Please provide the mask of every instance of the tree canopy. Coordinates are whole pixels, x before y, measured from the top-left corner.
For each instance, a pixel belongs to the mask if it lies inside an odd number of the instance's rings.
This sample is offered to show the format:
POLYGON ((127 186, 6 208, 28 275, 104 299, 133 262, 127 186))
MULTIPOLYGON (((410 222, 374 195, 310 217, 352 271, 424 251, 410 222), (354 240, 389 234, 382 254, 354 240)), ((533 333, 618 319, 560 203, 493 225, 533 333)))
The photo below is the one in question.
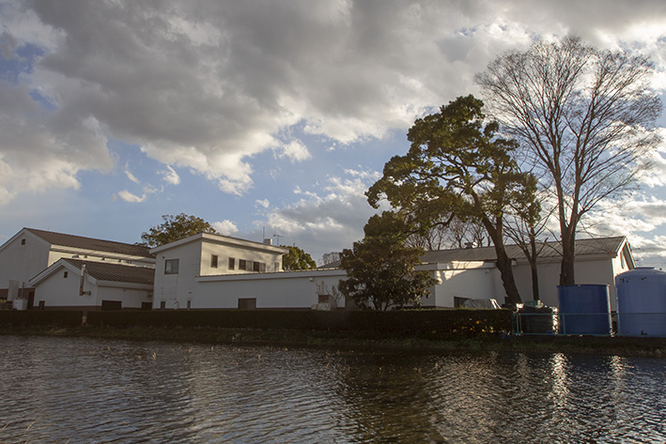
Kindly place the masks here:
POLYGON ((404 245, 407 235, 403 221, 396 213, 386 212, 380 216, 374 215, 364 227, 365 235, 363 240, 354 243, 352 249, 345 249, 341 254, 341 268, 347 272, 348 279, 339 281, 338 289, 345 297, 354 301, 358 307, 384 311, 392 307, 414 306, 419 304, 421 298, 428 295, 430 288, 437 282, 429 276, 429 271, 414 269, 419 264, 423 250, 404 245))
POLYGON ((315 269, 316 267, 316 262, 312 259, 310 255, 300 248, 295 246, 282 246, 289 249, 289 253, 284 255, 283 256, 283 270, 287 271, 315 269))
POLYGON ((653 126, 661 111, 661 102, 649 85, 654 68, 647 57, 631 55, 623 51, 601 51, 585 44, 573 36, 550 42, 539 41, 523 52, 509 52, 497 58, 476 78, 492 116, 501 123, 503 130, 518 141, 523 149, 525 166, 532 169, 541 182, 542 189, 553 193, 556 206, 554 213, 558 217, 563 251, 560 279, 560 285, 574 284, 574 245, 579 222, 599 201, 627 190, 635 182, 638 172, 649 164, 647 155, 661 141, 653 126))
POLYGON ((161 224, 150 228, 148 232, 142 233, 141 238, 143 242, 140 244, 153 248, 173 242, 194 235, 201 233, 216 233, 215 229, 209 223, 198 217, 188 215, 181 213, 177 215, 163 215, 162 218, 165 221, 161 224))
POLYGON ((529 173, 521 172, 513 156, 518 144, 514 141, 496 136, 499 127, 496 122, 485 122, 483 111, 483 102, 470 95, 459 98, 440 108, 440 112, 418 119, 409 131, 407 136, 412 145, 406 155, 394 157, 385 164, 382 178, 371 187, 367 193, 370 204, 377 208, 380 199, 386 198, 392 206, 406 218, 408 224, 422 230, 427 230, 438 224, 447 224, 456 218, 462 221, 473 221, 482 225, 493 243, 497 257, 497 263, 509 303, 516 303, 521 301, 515 282, 510 260, 504 246, 504 227, 506 214, 513 207, 527 207, 535 200, 535 182, 529 173))

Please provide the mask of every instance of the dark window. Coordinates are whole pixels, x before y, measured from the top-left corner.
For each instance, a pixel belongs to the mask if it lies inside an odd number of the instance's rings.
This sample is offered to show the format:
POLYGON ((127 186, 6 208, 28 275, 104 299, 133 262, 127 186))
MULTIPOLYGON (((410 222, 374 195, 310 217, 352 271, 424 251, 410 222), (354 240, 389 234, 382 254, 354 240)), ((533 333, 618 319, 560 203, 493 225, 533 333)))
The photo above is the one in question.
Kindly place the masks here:
POLYGON ((165 309, 166 307, 166 301, 161 301, 160 304, 160 309, 165 309))
POLYGON ((240 259, 239 262, 239 270, 247 270, 247 261, 242 259, 240 259))
POLYGON ((63 278, 67 278, 68 277, 68 273, 66 270, 63 275, 63 278))
POLYGON ((191 300, 188 300, 187 303, 187 309, 190 310, 191 308, 191 300))
POLYGON ((26 243, 26 239, 21 239, 21 245, 25 245, 26 243))
POLYGON ((241 310, 251 310, 256 309, 256 298, 239 298, 238 301, 238 309, 241 310))
POLYGON ((266 270, 266 264, 264 263, 258 262, 254 262, 253 265, 253 271, 258 272, 262 272, 263 274, 266 270))
POLYGON ((230 270, 234 270, 235 268, 235 258, 231 258, 231 256, 228 261, 228 269, 230 270))
POLYGON ((164 274, 178 274, 179 270, 179 259, 169 259, 165 261, 165 267, 164 274))
POLYGON ((211 268, 217 268, 218 266, 218 256, 216 255, 211 255, 211 268))
POLYGON ((101 310, 105 311, 110 310, 121 310, 122 308, 122 301, 104 300, 103 301, 102 299, 101 310))

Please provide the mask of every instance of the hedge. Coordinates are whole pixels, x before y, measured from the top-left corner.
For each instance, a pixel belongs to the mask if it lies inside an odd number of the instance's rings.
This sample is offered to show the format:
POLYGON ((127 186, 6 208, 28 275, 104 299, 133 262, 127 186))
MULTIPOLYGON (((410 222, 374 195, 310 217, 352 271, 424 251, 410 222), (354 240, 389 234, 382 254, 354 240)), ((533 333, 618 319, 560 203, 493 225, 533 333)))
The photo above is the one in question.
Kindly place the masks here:
POLYGON ((66 327, 72 327, 81 326, 82 320, 83 312, 70 310, 66 311, 50 311, 28 310, 23 311, 9 310, 0 310, 0 325, 21 326, 43 326, 66 327))
POLYGON ((104 311, 88 312, 86 324, 119 327, 196 328, 224 328, 276 330, 316 330, 348 332, 371 332, 383 334, 442 336, 453 335, 476 336, 511 331, 511 312, 507 310, 479 310, 458 309, 454 310, 412 310, 383 312, 367 311, 261 310, 201 310, 104 311))

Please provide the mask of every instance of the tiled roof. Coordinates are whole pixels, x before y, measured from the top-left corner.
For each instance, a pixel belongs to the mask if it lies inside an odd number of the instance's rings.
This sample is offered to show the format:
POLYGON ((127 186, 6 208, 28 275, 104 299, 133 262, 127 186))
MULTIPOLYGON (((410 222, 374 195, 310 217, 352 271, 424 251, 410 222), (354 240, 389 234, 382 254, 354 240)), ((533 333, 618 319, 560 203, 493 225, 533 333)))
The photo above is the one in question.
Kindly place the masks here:
MULTIPOLYGON (((426 263, 448 263, 454 261, 496 261, 495 249, 492 247, 485 247, 445 250, 435 250, 426 252, 421 260, 426 263)), ((610 255, 614 256, 622 245, 625 239, 623 236, 592 239, 576 239, 575 255, 579 256, 592 255, 610 255)), ((547 242, 539 251, 538 256, 542 258, 551 257, 561 257, 561 245, 557 242, 547 242)), ((525 258, 522 250, 516 245, 506 245, 507 255, 512 259, 518 259, 525 258)))
POLYGON ((86 272, 92 277, 100 281, 120 282, 153 285, 154 281, 154 276, 155 270, 151 268, 125 265, 103 262, 86 261, 68 258, 61 259, 71 264, 80 269, 84 263, 86 266, 86 272))
POLYGON ((151 257, 148 247, 137 245, 97 239, 73 235, 59 233, 29 228, 25 229, 53 245, 57 245, 88 250, 100 251, 119 254, 143 257, 151 257))

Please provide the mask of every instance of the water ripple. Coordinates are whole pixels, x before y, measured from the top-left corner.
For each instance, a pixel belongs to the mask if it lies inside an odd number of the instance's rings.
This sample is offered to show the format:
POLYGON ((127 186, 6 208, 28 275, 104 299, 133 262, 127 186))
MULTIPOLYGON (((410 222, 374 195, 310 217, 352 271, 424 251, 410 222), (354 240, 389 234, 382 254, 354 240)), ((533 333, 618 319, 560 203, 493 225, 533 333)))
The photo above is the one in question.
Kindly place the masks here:
POLYGON ((566 443, 570 442, 653 443, 666 441, 666 395, 663 389, 666 378, 664 360, 611 357, 507 353, 461 354, 374 353, 365 351, 288 350, 268 347, 230 347, 57 338, 0 337, 0 442, 73 443, 308 443, 312 442, 347 443, 417 442, 446 443, 566 443))

